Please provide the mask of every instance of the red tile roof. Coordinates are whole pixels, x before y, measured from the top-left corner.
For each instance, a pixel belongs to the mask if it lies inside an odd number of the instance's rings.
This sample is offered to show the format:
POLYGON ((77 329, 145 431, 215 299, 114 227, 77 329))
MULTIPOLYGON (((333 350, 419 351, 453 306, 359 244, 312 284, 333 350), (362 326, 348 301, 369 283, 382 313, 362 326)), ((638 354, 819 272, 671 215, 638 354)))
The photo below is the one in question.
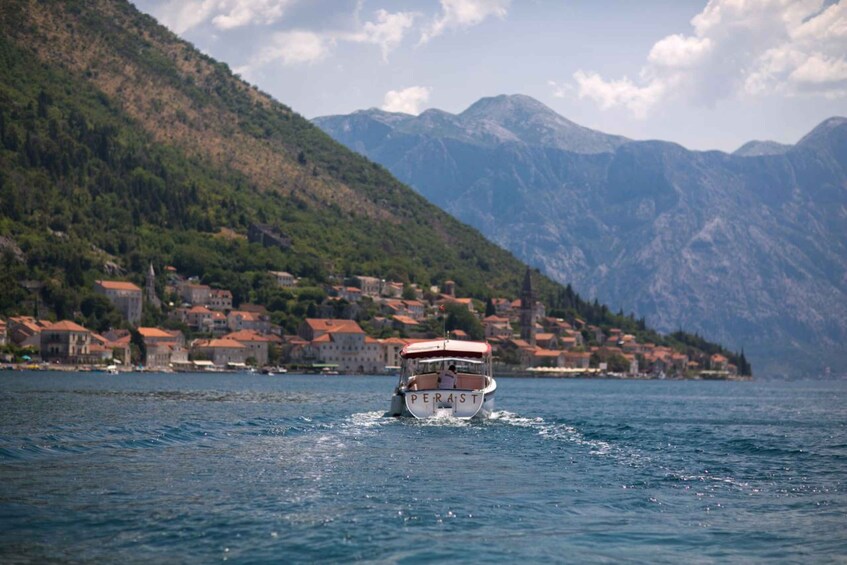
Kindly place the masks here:
POLYGON ((175 336, 172 334, 159 328, 153 327, 139 327, 138 331, 141 336, 145 338, 158 338, 173 339, 175 336))
POLYGON ((500 317, 495 315, 486 316, 483 320, 484 323, 508 323, 509 319, 504 317, 500 317))
POLYGON ((260 320, 258 313, 245 311, 233 310, 228 315, 234 318, 237 317, 241 317, 242 320, 247 321, 251 321, 251 322, 260 320))
POLYGON ((239 342, 231 339, 221 338, 223 339, 214 339, 210 340, 203 345, 203 347, 212 348, 245 348, 246 346, 239 342))
POLYGON ((386 344, 401 345, 405 345, 408 341, 397 337, 390 337, 392 338, 388 338, 381 340, 381 343, 386 344))
POLYGON ((85 332, 90 332, 87 329, 73 322, 68 320, 57 322, 46 327, 45 329, 51 331, 62 331, 85 332))
POLYGON ((141 292, 141 288, 131 282, 119 281, 94 281, 98 284, 104 289, 113 290, 117 290, 134 291, 141 292))
POLYGON ((270 342, 279 341, 279 338, 262 334, 253 330, 242 330, 230 333, 222 337, 225 339, 230 339, 242 342, 270 342))
POLYGON ((354 320, 338 319, 315 319, 307 318, 305 321, 310 328, 316 332, 328 332, 332 333, 336 332, 345 333, 365 333, 359 325, 354 320))
POLYGON ((401 315, 395 315, 394 320, 401 324, 405 326, 417 326, 419 323, 414 319, 407 316, 401 315))

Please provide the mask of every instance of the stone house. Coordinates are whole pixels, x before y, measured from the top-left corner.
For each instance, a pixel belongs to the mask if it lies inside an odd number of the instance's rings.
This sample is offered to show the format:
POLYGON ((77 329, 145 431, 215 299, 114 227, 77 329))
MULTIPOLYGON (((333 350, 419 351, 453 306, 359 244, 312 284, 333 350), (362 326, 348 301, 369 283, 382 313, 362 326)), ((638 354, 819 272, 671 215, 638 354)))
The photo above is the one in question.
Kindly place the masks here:
POLYGON ((237 341, 229 339, 212 339, 210 340, 199 340, 194 343, 191 349, 192 356, 196 359, 202 359, 212 361, 216 366, 223 367, 229 364, 240 365, 245 364, 247 359, 250 355, 250 348, 237 341))
POLYGON ((263 366, 268 364, 270 345, 279 345, 283 341, 277 336, 269 335, 260 333, 253 330, 241 330, 224 335, 223 339, 236 341, 247 347, 249 351, 247 358, 254 358, 258 366, 263 366))
POLYGON ((95 282, 95 291, 106 296, 109 300, 121 314, 125 318, 133 325, 137 325, 140 321, 142 312, 142 292, 141 288, 131 282, 99 280, 95 282))
POLYGON ((71 321, 65 320, 50 325, 42 329, 40 333, 40 351, 42 360, 49 362, 53 361, 70 364, 91 362, 92 358, 90 349, 91 341, 91 332, 85 328, 71 321))

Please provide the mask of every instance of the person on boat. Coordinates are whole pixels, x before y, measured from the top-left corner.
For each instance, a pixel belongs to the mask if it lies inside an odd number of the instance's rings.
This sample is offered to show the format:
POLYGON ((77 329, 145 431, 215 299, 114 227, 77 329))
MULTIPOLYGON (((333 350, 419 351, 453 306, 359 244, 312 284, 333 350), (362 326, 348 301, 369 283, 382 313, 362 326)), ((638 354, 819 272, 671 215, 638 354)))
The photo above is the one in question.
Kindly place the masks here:
POLYGON ((456 376, 456 366, 451 364, 446 370, 443 370, 438 379, 439 383, 439 388, 444 389, 451 389, 455 388, 456 376))

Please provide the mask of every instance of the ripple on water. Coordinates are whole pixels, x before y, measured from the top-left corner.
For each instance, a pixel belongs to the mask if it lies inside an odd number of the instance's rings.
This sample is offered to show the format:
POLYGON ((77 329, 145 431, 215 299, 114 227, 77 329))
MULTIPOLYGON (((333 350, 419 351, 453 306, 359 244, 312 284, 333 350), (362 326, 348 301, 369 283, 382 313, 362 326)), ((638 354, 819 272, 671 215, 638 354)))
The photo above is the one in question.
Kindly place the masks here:
POLYGON ((161 377, 152 387, 142 378, 117 382, 73 376, 50 387, 35 378, 5 383, 0 414, 0 520, 9 527, 0 532, 0 548, 15 561, 103 560, 292 562, 437 560, 477 562, 606 561, 680 562, 843 561, 847 558, 847 537, 843 528, 847 466, 844 391, 803 396, 797 389, 766 390, 711 383, 637 383, 503 380, 503 408, 484 421, 445 419, 422 421, 384 417, 386 380, 348 377, 339 379, 216 377, 212 384, 200 377, 161 377))

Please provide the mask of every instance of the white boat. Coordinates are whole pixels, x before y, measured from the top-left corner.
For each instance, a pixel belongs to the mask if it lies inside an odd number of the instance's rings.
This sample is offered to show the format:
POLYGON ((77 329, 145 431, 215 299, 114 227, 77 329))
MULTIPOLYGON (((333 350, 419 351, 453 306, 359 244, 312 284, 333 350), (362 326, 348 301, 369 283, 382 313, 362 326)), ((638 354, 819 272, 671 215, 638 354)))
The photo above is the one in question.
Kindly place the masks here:
POLYGON ((479 342, 441 339, 407 344, 400 353, 403 362, 401 373, 391 401, 391 406, 386 416, 412 416, 419 419, 445 416, 463 419, 486 417, 493 411, 496 388, 496 382, 492 375, 492 362, 491 347, 488 343, 479 342), (453 366, 455 371, 447 372, 453 366))

